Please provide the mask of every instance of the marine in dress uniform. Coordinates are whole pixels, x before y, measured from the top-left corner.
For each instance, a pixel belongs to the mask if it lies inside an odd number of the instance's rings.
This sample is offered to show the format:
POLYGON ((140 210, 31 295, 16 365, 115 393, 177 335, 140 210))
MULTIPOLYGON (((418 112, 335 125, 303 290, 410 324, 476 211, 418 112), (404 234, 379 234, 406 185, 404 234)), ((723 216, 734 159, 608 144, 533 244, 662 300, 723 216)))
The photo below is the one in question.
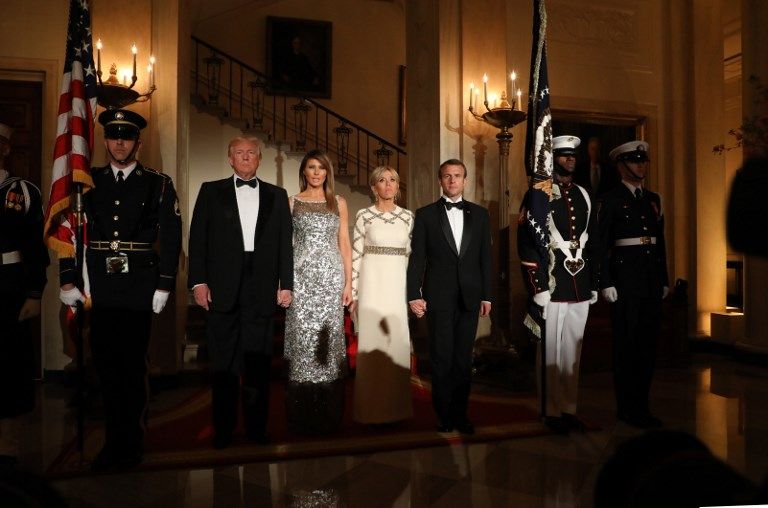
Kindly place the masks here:
MULTIPOLYGON (((140 146, 140 130, 146 126, 145 119, 131 110, 106 110, 98 116, 104 128, 105 144, 109 162, 106 166, 92 169, 94 188, 84 195, 88 240, 85 258, 92 302, 91 323, 91 346, 93 361, 101 383, 105 418, 105 444, 91 466, 95 471, 133 467, 141 461, 144 418, 147 404, 147 354, 153 312, 160 313, 174 287, 181 241, 181 222, 176 193, 171 178, 138 162, 135 156, 140 146)), ((66 257, 60 263, 61 300, 71 306, 84 297, 73 284, 76 279, 74 260, 66 257)))
MULTIPOLYGON (((518 227, 518 250, 522 265, 524 281, 535 304, 541 307, 544 325, 546 375, 544 391, 539 385, 540 396, 545 397, 545 424, 558 433, 566 433, 570 430, 584 428, 576 417, 580 355, 584 331, 590 305, 597 301, 599 246, 596 236, 596 214, 587 189, 573 182, 576 151, 581 139, 574 136, 558 136, 553 139, 554 168, 551 208, 549 221, 550 248, 546 254, 549 259, 543 259, 529 228, 518 227)), ((527 220, 525 210, 521 215, 521 221, 527 220)), ((527 193, 524 200, 524 208, 528 200, 527 193)), ((540 355, 536 365, 541 366, 540 355)), ((541 382, 541 375, 536 378, 541 382)))
POLYGON ((602 264, 600 283, 602 295, 611 305, 614 342, 614 379, 618 418, 636 427, 645 428, 658 426, 662 423, 650 413, 648 400, 655 363, 656 349, 660 328, 662 300, 668 294, 668 280, 664 234, 663 212, 659 195, 644 188, 643 184, 648 164, 648 143, 644 141, 631 141, 614 148, 610 153, 622 177, 622 183, 603 197, 598 214, 599 228, 605 255, 602 264))
MULTIPOLYGON (((49 256, 42 239, 43 227, 43 210, 40 190, 29 181, 13 176, 4 168, 3 163, 10 150, 11 128, 0 122, 0 419, 8 419, 32 410, 34 406, 34 354, 29 327, 29 319, 40 314, 40 301, 46 281, 46 268, 49 264, 49 256)), ((10 422, 6 420, 2 424, 3 430, 0 434, 0 453, 13 453, 16 444, 12 443, 10 422)))

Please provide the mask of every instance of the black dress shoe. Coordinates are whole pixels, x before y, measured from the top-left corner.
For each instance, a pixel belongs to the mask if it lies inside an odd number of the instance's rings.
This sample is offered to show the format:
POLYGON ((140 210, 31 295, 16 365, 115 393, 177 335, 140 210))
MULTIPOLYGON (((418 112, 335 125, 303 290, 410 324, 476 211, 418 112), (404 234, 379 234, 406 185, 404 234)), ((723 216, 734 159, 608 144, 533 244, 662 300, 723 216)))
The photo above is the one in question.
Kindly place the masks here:
POLYGON ((564 419, 560 417, 554 417, 548 416, 544 418, 544 423, 549 429, 558 434, 564 435, 568 434, 570 430, 570 426, 566 423, 564 419))
POLYGON ((583 422, 579 418, 572 414, 568 413, 562 413, 562 419, 567 426, 572 430, 580 432, 585 432, 586 428, 583 422))
POLYGON ((439 422, 437 426, 436 425, 436 430, 441 433, 449 433, 454 431, 454 426, 451 424, 443 422, 439 422))
POLYGON ((472 435, 475 433, 475 429, 473 424, 469 421, 465 421, 456 425, 456 429, 462 434, 468 435, 472 435))
POLYGON ((247 440, 250 442, 262 445, 267 445, 271 443, 271 439, 270 439, 269 435, 263 432, 247 432, 247 440))
POLYGON ((214 449, 224 449, 230 446, 233 440, 231 434, 226 434, 218 433, 213 436, 212 442, 214 449))

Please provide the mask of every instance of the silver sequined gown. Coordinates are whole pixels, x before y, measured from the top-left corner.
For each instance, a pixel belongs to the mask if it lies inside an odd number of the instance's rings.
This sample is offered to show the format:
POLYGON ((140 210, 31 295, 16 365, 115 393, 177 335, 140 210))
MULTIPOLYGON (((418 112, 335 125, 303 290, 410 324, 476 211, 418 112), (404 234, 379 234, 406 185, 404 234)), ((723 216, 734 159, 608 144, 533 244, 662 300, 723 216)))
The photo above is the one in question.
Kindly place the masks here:
POLYGON ((286 399, 286 408, 289 427, 295 433, 325 433, 334 431, 340 425, 344 409, 344 379, 346 372, 346 356, 342 296, 345 281, 343 261, 338 247, 339 215, 328 210, 325 202, 304 201, 294 196, 293 212, 294 248, 294 286, 293 300, 286 315, 285 357, 288 362, 288 387, 286 399))

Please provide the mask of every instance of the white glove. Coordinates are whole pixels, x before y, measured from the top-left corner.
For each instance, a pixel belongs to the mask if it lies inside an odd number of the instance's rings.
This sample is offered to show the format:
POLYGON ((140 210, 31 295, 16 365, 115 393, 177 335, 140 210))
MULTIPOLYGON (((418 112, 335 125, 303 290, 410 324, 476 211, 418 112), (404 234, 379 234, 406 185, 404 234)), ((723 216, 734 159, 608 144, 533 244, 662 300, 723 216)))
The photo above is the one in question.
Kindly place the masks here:
POLYGON ((536 304, 542 307, 542 318, 545 319, 547 318, 547 311, 548 305, 551 300, 551 295, 549 291, 543 291, 534 295, 533 299, 536 304))
POLYGON ((596 291, 591 291, 591 297, 589 301, 589 304, 592 305, 598 301, 598 292, 596 291))
POLYGON ((170 294, 168 291, 163 291, 157 290, 154 292, 152 306, 154 313, 158 314, 161 313, 167 302, 170 294))
POLYGON ((59 295, 60 301, 66 305, 73 307, 77 305, 77 302, 81 302, 85 303, 86 299, 81 292, 76 286, 68 290, 60 289, 60 293, 59 295))
POLYGON ((618 294, 616 288, 613 286, 606 288, 602 290, 602 295, 605 300, 610 303, 615 303, 618 299, 618 294))
POLYGON ((668 296, 669 292, 669 288, 668 286, 664 286, 662 289, 662 299, 664 299, 668 296))

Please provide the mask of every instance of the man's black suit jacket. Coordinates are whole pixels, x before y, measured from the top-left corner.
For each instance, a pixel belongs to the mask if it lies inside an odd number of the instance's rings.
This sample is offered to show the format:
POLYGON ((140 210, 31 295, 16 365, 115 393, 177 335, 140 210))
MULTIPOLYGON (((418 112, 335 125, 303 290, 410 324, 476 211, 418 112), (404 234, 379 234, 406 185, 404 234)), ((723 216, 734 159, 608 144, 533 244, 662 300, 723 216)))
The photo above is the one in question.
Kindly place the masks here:
POLYGON ((455 309, 460 298, 468 311, 479 310, 481 301, 492 301, 491 244, 488 213, 486 209, 473 203, 465 201, 463 230, 461 248, 457 250, 446 212, 443 197, 437 202, 418 209, 415 218, 407 276, 408 301, 422 298, 427 301, 427 310, 448 310, 455 309))
MULTIPOLYGON (((228 313, 235 305, 238 298, 244 258, 243 238, 233 178, 229 178, 203 184, 197 198, 190 227, 188 284, 190 288, 202 283, 207 284, 211 292, 211 310, 228 313)), ((253 270, 260 282, 254 306, 266 317, 272 316, 276 308, 276 289, 293 290, 293 278, 292 220, 286 190, 259 180, 259 209, 254 243, 253 270)))

